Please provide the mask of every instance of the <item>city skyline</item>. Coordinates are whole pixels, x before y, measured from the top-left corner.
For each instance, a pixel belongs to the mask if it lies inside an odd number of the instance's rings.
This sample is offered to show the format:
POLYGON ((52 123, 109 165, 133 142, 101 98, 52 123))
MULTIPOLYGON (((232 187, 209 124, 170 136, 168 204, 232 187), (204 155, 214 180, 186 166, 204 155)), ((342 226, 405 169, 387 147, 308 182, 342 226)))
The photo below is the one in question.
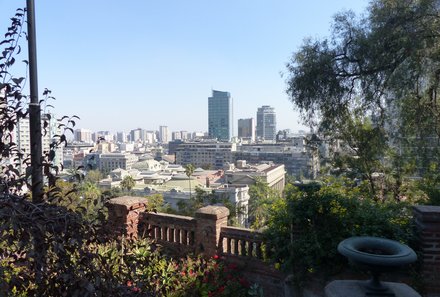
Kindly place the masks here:
MULTIPOLYGON (((311 1, 296 3, 289 1, 229 1, 208 3, 203 1, 178 2, 172 1, 160 3, 136 0, 121 4, 115 1, 87 1, 81 0, 70 2, 49 0, 36 3, 36 18, 39 85, 40 94, 47 86, 57 100, 51 104, 55 106, 54 113, 58 115, 76 115, 80 117, 77 127, 94 130, 129 131, 135 128, 156 129, 160 126, 168 126, 171 131, 208 131, 207 98, 213 89, 230 92, 234 102, 234 135, 237 135, 237 119, 254 117, 258 106, 272 105, 277 113, 277 129, 306 129, 299 122, 299 114, 295 112, 285 93, 285 77, 281 76, 290 57, 306 37, 321 38, 329 35, 329 26, 333 15, 344 9, 353 9, 357 14, 366 7, 368 1, 311 1)), ((0 0, 0 30, 5 33, 16 8, 25 6, 25 1, 0 0)), ((14 71, 15 75, 24 76, 23 68, 19 64, 14 71)), ((22 56, 17 61, 27 58, 22 56)))

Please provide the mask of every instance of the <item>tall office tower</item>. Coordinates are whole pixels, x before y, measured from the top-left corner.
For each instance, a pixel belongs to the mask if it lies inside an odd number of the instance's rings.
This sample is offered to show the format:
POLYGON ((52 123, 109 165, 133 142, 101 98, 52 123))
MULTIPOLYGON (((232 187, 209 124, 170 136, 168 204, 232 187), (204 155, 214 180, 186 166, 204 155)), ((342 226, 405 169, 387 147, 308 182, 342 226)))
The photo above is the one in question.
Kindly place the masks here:
POLYGON ((181 139, 184 140, 185 140, 189 139, 188 134, 190 134, 186 131, 180 131, 181 135, 181 139))
POLYGON ((90 130, 84 129, 76 129, 74 132, 74 140, 78 142, 91 143, 92 143, 92 133, 90 130))
POLYGON ((171 136, 168 126, 160 126, 159 129, 159 139, 161 143, 168 143, 171 139, 170 135, 171 136))
POLYGON ((156 132, 154 131, 145 131, 145 142, 149 144, 152 144, 157 142, 156 132))
POLYGON ((255 141, 255 120, 254 118, 251 118, 247 119, 239 119, 238 122, 238 137, 241 138, 250 139, 251 141, 255 141))
POLYGON ((172 140, 178 140, 182 139, 182 133, 179 131, 175 131, 173 132, 172 133, 172 140))
POLYGON ((123 143, 127 142, 127 136, 125 132, 117 132, 116 135, 116 141, 120 143, 123 143))
POLYGON ((142 140, 141 135, 142 137, 141 133, 142 135, 142 129, 140 128, 136 128, 138 129, 131 130, 130 133, 130 141, 133 142, 138 142, 142 140))
POLYGON ((109 131, 99 131, 92 133, 92 141, 96 142, 104 140, 105 141, 113 141, 114 139, 114 135, 109 131))
POLYGON ((223 141, 229 141, 232 136, 232 100, 229 92, 225 92, 213 90, 212 92, 212 96, 208 98, 208 132, 210 138, 216 138, 223 141))
POLYGON ((276 140, 276 115, 273 107, 267 106, 263 106, 257 109, 257 119, 256 136, 264 140, 276 140))

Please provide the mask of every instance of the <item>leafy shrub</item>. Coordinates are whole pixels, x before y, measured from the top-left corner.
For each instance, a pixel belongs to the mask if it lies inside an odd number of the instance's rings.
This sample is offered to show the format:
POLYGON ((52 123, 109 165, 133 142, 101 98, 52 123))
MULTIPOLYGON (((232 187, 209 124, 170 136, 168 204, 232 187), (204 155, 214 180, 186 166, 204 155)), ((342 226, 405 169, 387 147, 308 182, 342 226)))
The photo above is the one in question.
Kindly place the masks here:
POLYGON ((23 261, 17 262, 12 254, 8 257, 2 257, 0 264, 0 296, 7 296, 11 291, 13 296, 126 296, 134 295, 143 296, 173 296, 177 297, 192 296, 249 296, 256 289, 242 275, 240 269, 234 264, 227 264, 216 256, 208 260, 198 257, 188 257, 177 260, 166 257, 147 239, 121 241, 111 240, 104 243, 90 242, 79 248, 65 247, 67 259, 62 259, 52 250, 49 254, 44 283, 37 283, 25 255, 21 255, 23 261))
POLYGON ((377 203, 369 199, 363 199, 361 194, 357 189, 338 184, 324 186, 316 191, 302 192, 292 186, 287 187, 285 200, 278 201, 271 210, 271 217, 265 234, 276 248, 273 258, 287 271, 293 272, 300 283, 307 274, 320 270, 329 273, 334 273, 345 267, 346 261, 337 251, 337 246, 343 239, 353 236, 374 236, 390 238, 408 244, 412 238, 411 217, 410 205, 402 202, 377 203))

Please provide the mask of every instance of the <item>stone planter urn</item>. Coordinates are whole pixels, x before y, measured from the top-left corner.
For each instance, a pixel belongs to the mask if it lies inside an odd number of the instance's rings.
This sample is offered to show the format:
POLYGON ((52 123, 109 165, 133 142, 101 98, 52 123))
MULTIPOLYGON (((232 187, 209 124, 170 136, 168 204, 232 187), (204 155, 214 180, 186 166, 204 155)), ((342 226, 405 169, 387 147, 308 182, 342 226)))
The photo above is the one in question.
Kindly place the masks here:
POLYGON ((338 246, 338 251, 349 259, 349 261, 360 267, 370 271, 372 278, 366 284, 366 296, 395 296, 392 290, 382 283, 379 278, 382 273, 391 271, 414 262, 418 259, 415 252, 409 247, 396 241, 388 239, 375 237, 351 237, 340 242, 338 246))

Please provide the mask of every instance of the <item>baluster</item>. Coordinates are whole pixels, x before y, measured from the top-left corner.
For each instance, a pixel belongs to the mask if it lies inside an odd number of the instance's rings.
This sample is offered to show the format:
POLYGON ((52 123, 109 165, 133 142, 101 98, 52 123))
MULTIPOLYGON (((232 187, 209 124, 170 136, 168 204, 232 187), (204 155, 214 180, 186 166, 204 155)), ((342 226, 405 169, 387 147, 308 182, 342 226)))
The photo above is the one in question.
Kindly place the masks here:
POLYGON ((258 259, 262 259, 263 258, 262 255, 262 246, 261 241, 259 241, 255 243, 256 245, 256 256, 258 259))
POLYGON ((159 226, 154 226, 154 232, 153 230, 154 234, 154 239, 156 239, 160 238, 160 231, 159 226))
POLYGON ((228 254, 232 254, 231 249, 231 238, 228 237, 227 240, 227 252, 228 254))
POLYGON ((195 233, 192 229, 190 232, 189 243, 189 245, 193 246, 195 241, 195 233))
POLYGON ((234 255, 239 255, 239 242, 236 238, 232 239, 234 240, 234 255))
POLYGON ((240 240, 241 255, 245 257, 247 255, 246 250, 246 242, 247 244, 246 240, 242 240, 244 239, 240 240))
POLYGON ((181 229, 175 229, 175 233, 176 231, 175 236, 176 234, 175 238, 176 236, 175 241, 180 244, 182 244, 183 243, 181 237, 181 229))
POLYGON ((161 235, 162 235, 161 239, 164 241, 168 240, 167 239, 167 228, 166 226, 162 226, 161 235))
POLYGON ((222 234, 221 233, 219 240, 218 252, 219 254, 223 254, 224 250, 223 251, 223 246, 224 238, 222 234))
POLYGON ((183 236, 182 241, 184 245, 189 245, 188 230, 183 230, 183 236))

